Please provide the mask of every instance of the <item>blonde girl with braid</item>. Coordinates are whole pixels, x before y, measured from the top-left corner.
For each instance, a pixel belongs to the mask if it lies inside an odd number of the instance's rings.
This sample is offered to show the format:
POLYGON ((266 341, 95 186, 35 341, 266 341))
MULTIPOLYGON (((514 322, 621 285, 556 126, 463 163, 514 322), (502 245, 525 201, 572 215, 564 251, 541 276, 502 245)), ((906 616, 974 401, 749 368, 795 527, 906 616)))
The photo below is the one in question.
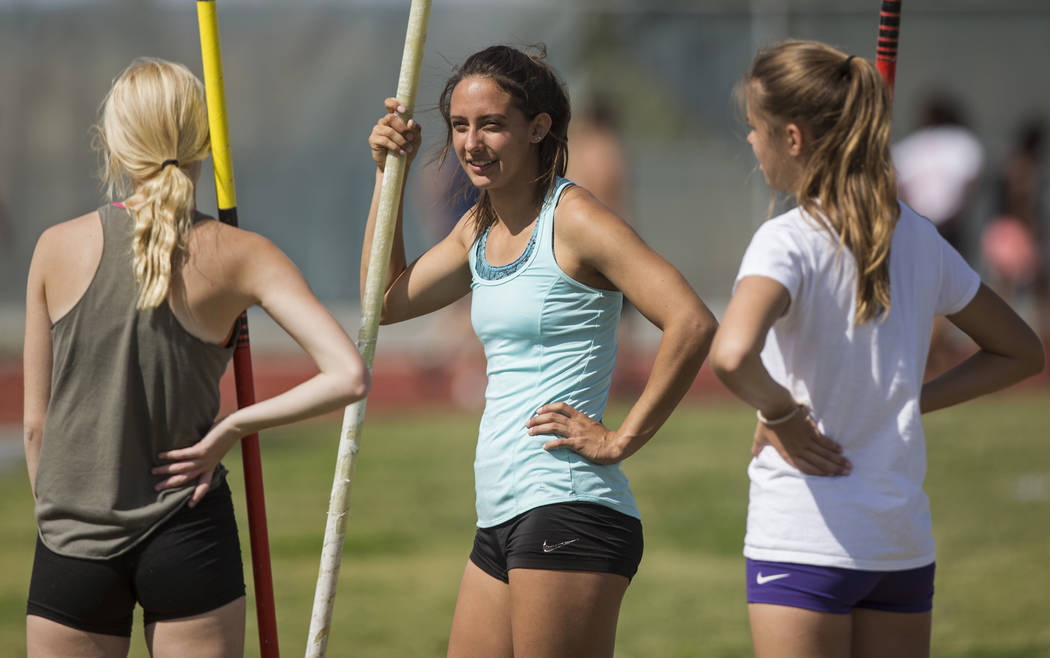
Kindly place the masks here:
POLYGON ((927 497, 922 489, 926 457, 920 414, 959 403, 1002 388, 1040 371, 1045 360, 1041 344, 1030 328, 988 288, 928 221, 897 200, 889 152, 890 96, 872 63, 818 42, 787 41, 759 51, 738 89, 751 128, 748 138, 768 185, 797 199, 797 207, 763 223, 744 255, 729 306, 711 349, 711 364, 725 385, 758 411, 749 472, 751 485, 744 553, 752 639, 756 657, 926 657, 929 651, 935 552, 927 497), (931 382, 922 382, 933 318, 943 314, 977 343, 978 352, 931 382))
POLYGON ((115 80, 104 102, 97 137, 104 158, 103 177, 115 202, 46 230, 38 241, 28 276, 24 360, 24 429, 26 458, 39 532, 27 606, 28 656, 125 656, 129 650, 134 606, 142 606, 147 647, 152 656, 235 656, 243 653, 245 599, 243 573, 229 485, 220 460, 241 437, 275 425, 295 421, 346 405, 366 394, 370 377, 352 341, 314 296, 300 273, 284 254, 265 238, 218 222, 196 211, 195 191, 202 164, 210 152, 203 86, 185 66, 161 60, 140 58, 115 80), (242 311, 256 303, 290 334, 314 361, 320 373, 296 387, 219 419, 219 380, 231 358, 234 326, 242 311))

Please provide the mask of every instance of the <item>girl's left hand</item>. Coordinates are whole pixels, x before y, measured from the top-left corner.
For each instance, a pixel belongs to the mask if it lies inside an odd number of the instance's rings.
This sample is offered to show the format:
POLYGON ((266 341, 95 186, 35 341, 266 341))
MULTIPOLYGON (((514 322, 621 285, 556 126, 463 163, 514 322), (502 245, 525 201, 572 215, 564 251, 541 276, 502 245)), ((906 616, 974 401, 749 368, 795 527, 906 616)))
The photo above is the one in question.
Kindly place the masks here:
POLYGON ((598 464, 613 464, 623 460, 627 456, 616 432, 608 429, 600 422, 594 420, 566 403, 557 402, 542 406, 525 424, 530 435, 556 435, 560 437, 544 444, 543 448, 549 451, 558 448, 565 447, 598 464))
POLYGON ((154 486, 157 491, 183 486, 194 480, 198 481, 189 503, 190 508, 195 506, 209 490, 214 471, 221 460, 242 434, 230 424, 220 421, 197 443, 188 447, 160 453, 157 458, 171 462, 151 469, 152 475, 169 475, 154 486))

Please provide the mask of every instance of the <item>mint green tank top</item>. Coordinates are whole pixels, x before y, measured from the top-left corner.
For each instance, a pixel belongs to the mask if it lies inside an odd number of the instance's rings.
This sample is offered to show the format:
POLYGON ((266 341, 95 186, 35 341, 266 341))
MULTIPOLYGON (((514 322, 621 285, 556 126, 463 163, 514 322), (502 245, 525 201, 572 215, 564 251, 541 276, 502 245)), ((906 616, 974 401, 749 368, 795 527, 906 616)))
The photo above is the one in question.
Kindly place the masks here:
POLYGON ((570 278, 556 262, 553 247, 554 211, 562 192, 573 183, 560 177, 541 208, 529 246, 518 260, 506 266, 493 267, 483 259, 488 232, 487 228, 468 253, 472 279, 471 321, 475 332, 485 348, 488 382, 475 459, 476 507, 479 527, 492 527, 540 505, 567 502, 599 503, 636 518, 641 518, 627 479, 618 465, 598 465, 566 448, 547 451, 541 446, 553 437, 546 435, 529 436, 524 423, 544 404, 563 401, 596 420, 601 420, 607 403, 617 346, 616 338, 623 293, 593 288, 570 278))
MULTIPOLYGON (((160 465, 158 453, 195 444, 211 427, 220 407, 219 383, 234 349, 206 343, 185 331, 165 302, 154 309, 135 309, 138 290, 133 276, 132 251, 133 217, 122 207, 107 205, 99 209, 103 235, 102 257, 90 285, 75 306, 51 327, 53 361, 50 395, 35 484, 36 516, 40 538, 51 551, 68 556, 97 559, 114 557, 131 549, 188 502, 196 483, 158 492, 153 487, 164 477, 153 475, 150 468, 160 465)), ((211 487, 220 485, 226 469, 219 464, 211 487)))

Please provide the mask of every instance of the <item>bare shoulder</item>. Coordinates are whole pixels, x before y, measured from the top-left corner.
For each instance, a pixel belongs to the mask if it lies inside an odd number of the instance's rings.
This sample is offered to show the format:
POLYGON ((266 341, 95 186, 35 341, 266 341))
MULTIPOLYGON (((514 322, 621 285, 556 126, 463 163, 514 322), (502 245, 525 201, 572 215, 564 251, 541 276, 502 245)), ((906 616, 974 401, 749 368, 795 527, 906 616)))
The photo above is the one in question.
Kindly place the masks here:
POLYGON ((38 239, 33 258, 36 269, 42 273, 57 267, 64 271, 76 267, 91 268, 101 257, 103 239, 100 219, 97 210, 54 225, 44 230, 38 239))
POLYGON ((282 279, 294 278, 299 274, 291 260, 268 238, 252 231, 228 225, 211 219, 197 222, 187 237, 187 251, 188 257, 181 270, 182 277, 189 288, 203 286, 217 291, 222 290, 237 297, 237 304, 249 306, 258 302, 269 288, 282 279))
POLYGON ((584 246, 597 240, 604 241, 609 238, 622 239, 637 236, 625 221, 586 189, 573 185, 563 192, 555 210, 555 233, 561 239, 568 240, 574 244, 584 246))
POLYGON ((258 233, 226 224, 211 218, 206 218, 196 223, 188 235, 187 242, 188 249, 195 258, 207 260, 213 259, 230 264, 240 264, 261 259, 272 258, 281 252, 272 241, 258 233))
POLYGON ((456 245, 462 248, 465 253, 469 252, 471 246, 475 240, 475 232, 474 207, 472 207, 464 213, 453 227, 446 239, 451 241, 456 245))
POLYGON ((38 241, 38 249, 42 248, 47 249, 51 248, 62 249, 72 245, 82 245, 94 239, 101 238, 102 232, 98 211, 92 211, 83 215, 51 226, 43 231, 38 241))

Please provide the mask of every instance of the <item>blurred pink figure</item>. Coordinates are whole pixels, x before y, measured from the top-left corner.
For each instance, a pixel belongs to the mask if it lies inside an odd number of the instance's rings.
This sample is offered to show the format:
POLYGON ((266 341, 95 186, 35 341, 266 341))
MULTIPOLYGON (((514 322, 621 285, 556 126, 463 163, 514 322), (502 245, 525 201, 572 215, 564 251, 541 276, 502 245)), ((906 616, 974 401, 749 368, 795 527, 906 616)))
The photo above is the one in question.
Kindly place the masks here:
POLYGON ((1007 159, 1001 181, 1000 214, 991 221, 982 234, 981 241, 982 261, 989 271, 989 281, 1000 295, 1012 303, 1021 293, 1032 293, 1035 309, 1036 323, 1044 340, 1050 337, 1050 275, 1047 265, 1047 230, 1041 204, 1042 155, 1046 129, 1039 118, 1026 122, 1022 125, 1013 148, 1007 159))

